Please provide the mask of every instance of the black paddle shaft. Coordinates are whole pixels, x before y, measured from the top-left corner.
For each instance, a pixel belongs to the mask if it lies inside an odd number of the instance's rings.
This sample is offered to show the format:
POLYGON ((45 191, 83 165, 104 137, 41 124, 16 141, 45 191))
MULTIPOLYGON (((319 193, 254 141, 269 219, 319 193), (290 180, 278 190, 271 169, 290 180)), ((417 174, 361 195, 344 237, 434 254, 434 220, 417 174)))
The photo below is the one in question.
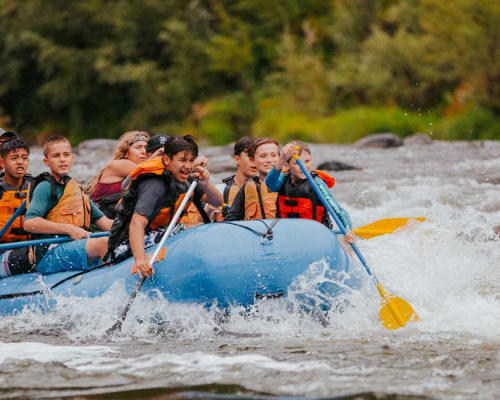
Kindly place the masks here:
POLYGON ((123 322, 126 318, 131 306, 142 287, 144 283, 146 278, 144 276, 138 283, 127 304, 119 318, 115 324, 106 331, 108 335, 112 334, 117 331, 121 331, 122 324, 123 322))

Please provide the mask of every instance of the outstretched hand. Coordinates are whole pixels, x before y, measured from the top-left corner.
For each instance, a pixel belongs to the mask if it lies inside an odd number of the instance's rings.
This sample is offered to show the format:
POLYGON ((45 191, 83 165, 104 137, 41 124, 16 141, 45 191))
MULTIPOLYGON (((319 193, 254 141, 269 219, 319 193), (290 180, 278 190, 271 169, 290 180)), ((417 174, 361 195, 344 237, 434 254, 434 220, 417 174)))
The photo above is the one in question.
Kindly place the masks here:
POLYGON ((153 266, 152 266, 147 258, 143 259, 136 260, 136 261, 134 265, 136 269, 138 275, 142 280, 143 274, 145 278, 147 278, 155 273, 153 266))

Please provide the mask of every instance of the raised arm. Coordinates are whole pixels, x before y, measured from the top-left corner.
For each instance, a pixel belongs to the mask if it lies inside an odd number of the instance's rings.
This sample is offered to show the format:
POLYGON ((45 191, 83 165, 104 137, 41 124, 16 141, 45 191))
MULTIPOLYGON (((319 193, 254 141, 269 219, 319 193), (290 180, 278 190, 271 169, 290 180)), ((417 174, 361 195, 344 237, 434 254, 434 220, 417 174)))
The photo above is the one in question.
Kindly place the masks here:
POLYGON ((284 176, 285 176, 281 171, 281 169, 277 170, 275 166, 269 172, 265 180, 265 183, 267 187, 270 192, 278 192, 281 188, 284 182, 284 176))
POLYGON ((135 168, 137 168, 138 164, 126 159, 122 159, 120 160, 113 160, 106 169, 103 173, 100 180, 101 183, 113 183, 122 180, 128 176, 135 168))

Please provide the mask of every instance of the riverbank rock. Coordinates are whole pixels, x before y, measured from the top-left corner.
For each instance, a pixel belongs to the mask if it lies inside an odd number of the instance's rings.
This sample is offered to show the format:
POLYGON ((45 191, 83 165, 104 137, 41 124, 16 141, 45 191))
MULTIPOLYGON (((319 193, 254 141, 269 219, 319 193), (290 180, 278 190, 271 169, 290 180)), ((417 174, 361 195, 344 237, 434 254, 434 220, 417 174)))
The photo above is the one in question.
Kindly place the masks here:
POLYGON ((379 148, 391 148, 403 146, 403 140, 398 136, 394 134, 390 133, 382 133, 378 134, 374 134, 361 139, 354 144, 358 147, 379 148))
POLYGON ((404 139, 403 142, 405 146, 418 145, 425 145, 432 144, 432 140, 428 135, 422 134, 414 134, 404 139))
POLYGON ((109 153, 110 158, 114 149, 118 142, 118 140, 110 139, 91 139, 80 143, 77 147, 77 153, 82 154, 86 152, 105 152, 109 153))
POLYGON ((335 171, 358 170, 360 170, 363 168, 356 167, 339 161, 335 161, 333 160, 331 161, 327 161, 322 163, 318 165, 318 170, 335 171))

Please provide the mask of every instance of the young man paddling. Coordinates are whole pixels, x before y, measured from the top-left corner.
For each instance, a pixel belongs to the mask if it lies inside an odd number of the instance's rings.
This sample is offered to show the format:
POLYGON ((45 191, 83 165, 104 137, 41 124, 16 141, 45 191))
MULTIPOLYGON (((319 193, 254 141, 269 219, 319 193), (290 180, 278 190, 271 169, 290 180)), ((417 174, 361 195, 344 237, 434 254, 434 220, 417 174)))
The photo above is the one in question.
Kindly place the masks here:
POLYGON ((52 237, 56 235, 68 235, 75 241, 54 246, 36 246, 37 271, 43 274, 47 274, 70 270, 84 270, 98 265, 107 251, 107 238, 89 238, 89 231, 91 223, 103 231, 109 230, 112 223, 98 208, 84 191, 81 186, 68 175, 71 169, 74 157, 71 146, 68 140, 61 136, 53 136, 46 141, 43 147, 44 162, 50 169, 50 173, 41 174, 37 179, 35 188, 30 199, 24 223, 24 229, 31 234, 35 234, 39 237, 52 237))
POLYGON ((164 229, 170 222, 193 180, 199 178, 198 184, 191 200, 199 204, 203 201, 215 206, 222 206, 222 197, 218 190, 209 182, 210 174, 208 170, 202 166, 195 167, 195 160, 198 155, 198 147, 192 135, 180 136, 170 136, 165 143, 163 156, 154 158, 139 165, 130 175, 131 180, 124 192, 123 196, 116 208, 117 216, 110 231, 108 255, 114 258, 125 256, 128 251, 127 241, 129 241, 131 250, 139 276, 148 277, 155 272, 145 254, 145 234, 148 242, 156 243, 160 241, 164 229), (123 244, 125 249, 125 254, 121 250, 123 244), (195 172, 191 175, 194 167, 195 172))
POLYGON ((257 169, 258 175, 246 181, 239 190, 235 197, 230 210, 225 218, 226 221, 250 220, 259 219, 274 219, 276 215, 276 203, 277 193, 271 193, 268 189, 265 183, 265 179, 268 173, 274 165, 279 160, 279 144, 273 139, 264 138, 255 140, 248 148, 248 155, 250 163, 257 169))
POLYGON ((268 173, 265 182, 270 191, 278 192, 277 205, 277 218, 289 218, 312 219, 317 221, 332 229, 332 223, 324 206, 318 198, 300 167, 293 158, 293 154, 297 152, 296 147, 301 147, 298 151, 299 157, 318 185, 323 188, 323 192, 332 207, 347 229, 346 242, 350 243, 354 242, 354 234, 350 231, 352 224, 348 213, 337 204, 334 199, 328 196, 328 187, 332 187, 335 182, 333 178, 324 172, 312 170, 313 160, 310 149, 305 143, 297 140, 289 143, 282 149, 282 154, 275 166, 268 173), (284 166, 288 170, 287 174, 282 172, 284 166))

